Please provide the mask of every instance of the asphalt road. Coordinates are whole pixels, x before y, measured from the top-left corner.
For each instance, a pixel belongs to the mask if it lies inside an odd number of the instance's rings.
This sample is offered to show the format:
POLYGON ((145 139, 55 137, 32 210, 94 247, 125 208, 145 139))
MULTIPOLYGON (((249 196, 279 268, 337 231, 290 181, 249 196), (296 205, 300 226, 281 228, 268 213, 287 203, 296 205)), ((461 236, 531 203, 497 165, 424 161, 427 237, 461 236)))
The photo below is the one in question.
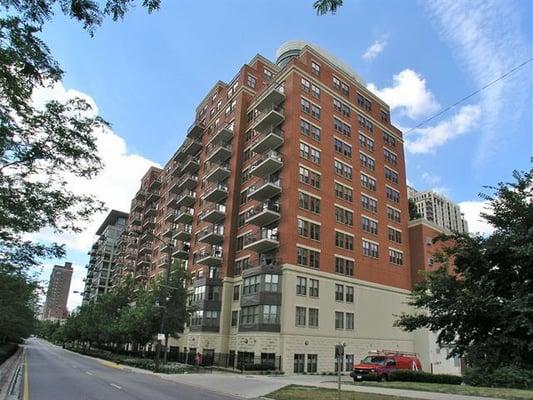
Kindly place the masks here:
POLYGON ((234 400, 238 397, 219 394, 211 391, 162 379, 156 375, 138 373, 115 367, 110 363, 85 357, 54 346, 45 341, 35 338, 31 338, 26 341, 28 386, 27 395, 23 400, 171 400, 234 400))

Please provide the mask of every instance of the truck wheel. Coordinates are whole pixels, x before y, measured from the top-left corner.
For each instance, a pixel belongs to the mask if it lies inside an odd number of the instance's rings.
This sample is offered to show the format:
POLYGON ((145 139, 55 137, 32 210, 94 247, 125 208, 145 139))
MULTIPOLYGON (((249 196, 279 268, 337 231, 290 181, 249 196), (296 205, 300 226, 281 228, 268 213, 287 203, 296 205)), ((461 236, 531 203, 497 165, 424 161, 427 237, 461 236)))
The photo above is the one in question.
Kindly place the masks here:
POLYGON ((387 382, 388 378, 386 374, 382 374, 380 378, 380 381, 383 382, 387 382))

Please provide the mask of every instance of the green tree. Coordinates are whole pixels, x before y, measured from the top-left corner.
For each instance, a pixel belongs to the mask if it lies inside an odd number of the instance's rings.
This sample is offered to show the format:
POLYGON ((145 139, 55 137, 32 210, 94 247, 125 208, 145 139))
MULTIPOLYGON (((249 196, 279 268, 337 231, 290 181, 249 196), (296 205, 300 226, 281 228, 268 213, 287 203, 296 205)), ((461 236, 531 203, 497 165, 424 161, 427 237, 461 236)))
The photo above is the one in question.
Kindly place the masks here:
POLYGON ((336 14, 337 9, 343 5, 343 0, 316 0, 313 5, 313 6, 319 15, 324 15, 330 13, 334 14, 335 12, 336 14))
POLYGON ((513 172, 515 181, 511 183, 500 183, 495 187, 489 187, 495 194, 480 196, 489 203, 489 210, 481 215, 493 227, 495 232, 488 236, 457 234, 442 236, 440 240, 452 240, 438 256, 438 261, 443 263, 442 269, 427 274, 425 281, 416 286, 411 295, 410 304, 418 309, 418 313, 401 315, 397 325, 409 331, 426 328, 438 333, 438 344, 452 346, 451 356, 465 356, 470 365, 491 370, 505 365, 528 370, 533 368, 533 169, 528 172, 513 172), (445 264, 453 261, 455 275, 448 275, 445 264))
MULTIPOLYGON (((50 101, 43 105, 36 104, 32 97, 37 89, 48 87, 62 79, 63 71, 39 36, 44 25, 58 10, 80 22, 91 36, 107 15, 116 21, 138 2, 131 0, 108 0, 102 5, 96 1, 62 0, 0 0, 0 193, 0 279, 8 283, 9 288, 20 290, 19 296, 0 297, 0 302, 7 316, 13 315, 13 310, 25 309, 16 316, 21 324, 2 324, 2 336, 14 338, 21 334, 28 335, 28 329, 22 329, 33 321, 31 298, 26 294, 34 291, 39 283, 26 272, 39 264, 42 258, 64 256, 64 247, 57 244, 45 245, 23 239, 25 234, 37 232, 47 226, 57 231, 80 231, 80 224, 88 220, 95 212, 103 209, 103 204, 91 196, 73 193, 66 184, 68 176, 91 179, 101 170, 102 164, 97 151, 94 133, 96 129, 105 129, 107 122, 97 116, 86 101, 77 97, 64 102, 50 101), (19 320, 24 316, 28 318, 26 325, 19 320), (20 299, 22 303, 14 304, 13 299, 20 299)), ((140 3, 151 12, 159 8, 160 0, 144 0, 140 3)), ((7 289, 0 292, 2 296, 7 294, 7 289)))
POLYGON ((409 197, 408 202, 409 220, 414 220, 422 217, 420 213, 417 210, 416 204, 414 200, 410 198, 409 197))

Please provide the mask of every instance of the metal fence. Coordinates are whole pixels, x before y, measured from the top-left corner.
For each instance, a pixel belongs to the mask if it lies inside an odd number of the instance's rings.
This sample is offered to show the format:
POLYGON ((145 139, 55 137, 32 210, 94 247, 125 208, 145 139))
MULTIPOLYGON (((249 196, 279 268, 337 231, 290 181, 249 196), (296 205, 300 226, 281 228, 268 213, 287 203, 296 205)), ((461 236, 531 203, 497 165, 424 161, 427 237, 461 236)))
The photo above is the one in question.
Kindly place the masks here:
POLYGON ((201 367, 219 367, 233 369, 243 371, 264 371, 268 370, 277 371, 281 370, 281 357, 270 353, 264 353, 260 356, 256 356, 252 353, 238 352, 223 353, 207 352, 202 353, 197 360, 197 353, 193 352, 179 352, 176 348, 170 347, 167 357, 168 362, 177 362, 192 365, 196 365, 198 360, 201 367))

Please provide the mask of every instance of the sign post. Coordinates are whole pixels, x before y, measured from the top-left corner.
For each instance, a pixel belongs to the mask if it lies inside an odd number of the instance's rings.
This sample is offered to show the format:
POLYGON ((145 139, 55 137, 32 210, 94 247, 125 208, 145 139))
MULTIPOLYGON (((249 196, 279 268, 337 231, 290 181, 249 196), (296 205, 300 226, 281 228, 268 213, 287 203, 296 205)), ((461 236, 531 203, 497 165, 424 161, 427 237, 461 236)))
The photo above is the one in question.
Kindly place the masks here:
POLYGON ((344 345, 340 344, 335 346, 335 354, 337 366, 338 381, 338 385, 337 400, 341 400, 341 372, 342 364, 344 356, 344 345))

